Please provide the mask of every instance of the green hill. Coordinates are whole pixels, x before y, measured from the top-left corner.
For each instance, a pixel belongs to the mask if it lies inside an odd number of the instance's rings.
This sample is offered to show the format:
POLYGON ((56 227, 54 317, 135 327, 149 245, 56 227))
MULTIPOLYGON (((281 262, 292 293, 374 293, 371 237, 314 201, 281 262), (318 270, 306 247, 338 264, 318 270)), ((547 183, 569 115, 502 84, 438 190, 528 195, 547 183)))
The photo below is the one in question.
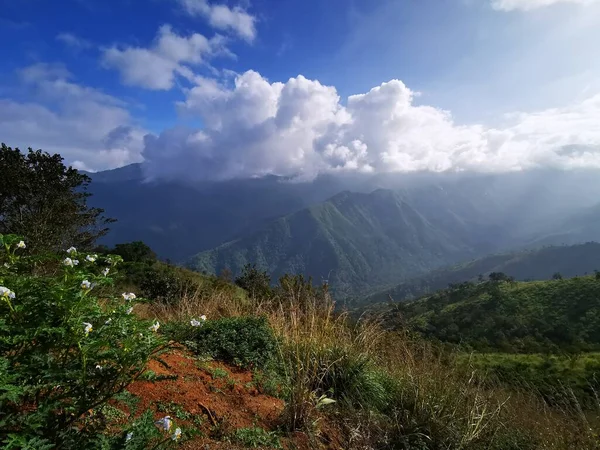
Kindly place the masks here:
POLYGON ((435 270, 427 274, 403 282, 392 288, 374 294, 359 302, 362 306, 391 300, 400 301, 414 299, 447 287, 449 284, 478 279, 481 275, 487 278, 488 273, 501 272, 513 277, 517 280, 546 280, 551 278, 554 273, 559 273, 566 278, 591 273, 600 268, 600 243, 590 242, 584 244, 569 246, 560 246, 493 255, 473 260, 462 264, 435 270))
POLYGON ((253 263, 277 277, 285 273, 299 273, 313 277, 316 281, 327 280, 338 295, 355 294, 392 285, 394 281, 480 254, 489 249, 481 244, 482 228, 477 229, 450 209, 436 206, 430 200, 422 206, 398 192, 380 189, 368 194, 345 192, 338 194, 327 201, 275 220, 259 231, 248 236, 196 255, 188 264, 195 270, 217 273, 227 267, 237 275, 246 263, 253 263))
POLYGON ((476 284, 467 282, 441 291, 413 302, 389 305, 384 316, 385 323, 391 327, 406 326, 426 336, 479 351, 496 351, 524 353, 565 351, 569 352, 592 351, 600 350, 600 280, 596 275, 567 279, 527 282, 501 281, 490 281, 476 284))

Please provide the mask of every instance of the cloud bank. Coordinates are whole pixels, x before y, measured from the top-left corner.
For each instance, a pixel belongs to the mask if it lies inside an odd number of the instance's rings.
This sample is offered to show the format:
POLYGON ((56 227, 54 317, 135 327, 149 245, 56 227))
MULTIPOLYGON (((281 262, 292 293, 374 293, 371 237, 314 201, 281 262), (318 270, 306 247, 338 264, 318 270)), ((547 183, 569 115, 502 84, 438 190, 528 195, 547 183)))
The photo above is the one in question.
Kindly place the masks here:
POLYGON ((517 10, 528 11, 561 3, 566 3, 582 5, 587 5, 600 2, 598 0, 492 0, 491 4, 494 9, 502 11, 510 11, 517 10))
POLYGON ((19 75, 24 86, 35 92, 37 102, 19 102, 8 99, 0 99, 0 135, 6 144, 12 146, 40 148, 51 153, 60 153, 69 163, 80 169, 95 170, 103 170, 141 161, 142 139, 147 132, 135 124, 124 102, 95 89, 72 82, 70 73, 61 65, 37 64, 22 70, 19 75))
POLYGON ((144 140, 144 156, 149 176, 206 179, 226 179, 263 176, 269 174, 310 179, 321 173, 357 172, 370 173, 432 171, 469 171, 492 172, 514 171, 540 167, 574 168, 581 167, 600 167, 600 94, 572 106, 529 113, 516 113, 506 117, 507 125, 502 128, 492 128, 477 124, 461 125, 454 123, 450 113, 435 107, 415 104, 415 94, 401 80, 393 80, 375 87, 366 93, 350 96, 343 104, 335 88, 301 76, 282 82, 270 82, 254 70, 236 77, 233 87, 226 87, 211 79, 199 79, 196 86, 186 91, 186 99, 178 105, 181 113, 199 119, 205 126, 201 129, 173 128, 156 135, 147 135, 144 140))

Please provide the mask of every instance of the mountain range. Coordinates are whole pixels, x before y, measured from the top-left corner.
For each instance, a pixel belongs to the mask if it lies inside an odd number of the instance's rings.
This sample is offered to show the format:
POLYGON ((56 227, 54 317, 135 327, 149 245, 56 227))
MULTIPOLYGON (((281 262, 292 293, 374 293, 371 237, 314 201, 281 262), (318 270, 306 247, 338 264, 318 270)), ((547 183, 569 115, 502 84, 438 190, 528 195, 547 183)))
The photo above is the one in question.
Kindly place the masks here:
POLYGON ((495 253, 566 243, 570 244, 600 239, 600 177, 593 171, 535 171, 501 174, 422 173, 393 175, 327 175, 308 182, 272 176, 250 179, 216 181, 149 179, 145 174, 143 165, 139 164, 92 174, 91 204, 105 209, 107 215, 118 219, 103 243, 107 245, 136 240, 143 240, 163 259, 168 259, 208 273, 218 273, 227 267, 237 276, 246 263, 254 263, 275 277, 287 272, 302 273, 318 281, 327 280, 334 291, 345 297, 360 297, 378 290, 388 289, 435 269, 495 253))

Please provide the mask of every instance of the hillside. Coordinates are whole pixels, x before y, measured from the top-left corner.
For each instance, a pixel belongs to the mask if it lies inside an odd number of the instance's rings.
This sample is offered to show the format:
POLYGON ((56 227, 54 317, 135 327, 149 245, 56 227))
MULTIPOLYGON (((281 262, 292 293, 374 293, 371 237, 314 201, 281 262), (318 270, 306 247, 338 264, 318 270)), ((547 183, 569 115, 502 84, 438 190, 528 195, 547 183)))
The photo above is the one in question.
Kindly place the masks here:
POLYGON ((389 327, 407 326, 426 336, 480 351, 498 351, 524 353, 555 351, 577 352, 584 351, 594 351, 600 349, 600 280, 596 275, 566 279, 526 282, 490 281, 477 284, 463 283, 409 303, 389 305, 384 319, 389 327))
POLYGON ((237 275, 246 264, 254 263, 276 277, 286 273, 300 273, 313 277, 316 281, 327 280, 339 295, 353 294, 377 287, 388 285, 396 280, 413 275, 484 252, 489 248, 474 231, 475 227, 450 210, 432 207, 419 209, 417 204, 398 192, 380 189, 368 194, 344 192, 324 202, 276 220, 254 234, 199 254, 190 261, 189 266, 195 270, 217 273, 227 267, 237 275))
POLYGON ((600 268, 600 243, 590 242, 584 244, 569 246, 556 246, 488 256, 457 265, 432 271, 428 274, 405 281, 392 288, 371 295, 356 304, 367 305, 391 300, 402 301, 413 299, 447 287, 450 283, 459 283, 471 280, 475 280, 481 275, 485 277, 491 272, 502 272, 518 280, 546 280, 551 278, 553 274, 558 273, 565 277, 572 277, 591 273, 600 268))

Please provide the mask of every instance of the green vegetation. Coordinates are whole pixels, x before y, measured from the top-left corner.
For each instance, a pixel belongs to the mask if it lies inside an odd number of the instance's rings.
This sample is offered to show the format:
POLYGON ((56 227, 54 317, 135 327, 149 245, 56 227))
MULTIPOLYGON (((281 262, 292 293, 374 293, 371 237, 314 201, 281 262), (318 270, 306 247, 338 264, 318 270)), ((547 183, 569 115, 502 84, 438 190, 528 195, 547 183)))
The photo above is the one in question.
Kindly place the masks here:
POLYGON ((578 245, 550 247, 488 256, 458 265, 433 271, 425 275, 407 280, 390 289, 372 295, 357 302, 354 306, 368 305, 391 300, 398 302, 415 299, 445 288, 450 284, 454 284, 486 278, 491 273, 505 273, 520 281, 533 280, 547 280, 557 273, 566 278, 594 273, 595 269, 600 269, 600 244, 593 242, 578 245))
POLYGON ((232 436, 232 440, 245 446, 251 448, 257 448, 266 447, 276 449, 281 449, 282 447, 278 437, 276 433, 267 431, 259 427, 254 427, 250 428, 241 428, 236 430, 232 436))
POLYGON ((70 167, 65 167, 59 154, 51 155, 40 150, 34 151, 30 148, 27 154, 1 144, 0 151, 0 233, 17 235, 27 237, 28 252, 53 251, 67 248, 74 245, 82 249, 90 249, 95 240, 108 232, 106 225, 113 221, 103 216, 103 209, 87 207, 89 177, 70 167))
POLYGON ((27 243, 15 235, 0 235, 0 419, 0 442, 5 449, 40 448, 106 448, 124 443, 128 432, 136 433, 136 437, 127 442, 127 448, 142 448, 159 443, 164 437, 153 425, 150 429, 145 422, 133 422, 121 428, 121 433, 104 434, 108 426, 104 414, 90 415, 95 408, 105 412, 109 402, 142 374, 149 359, 160 351, 164 341, 156 334, 157 322, 141 320, 131 313, 132 306, 140 300, 131 295, 123 296, 114 291, 112 278, 107 275, 106 268, 116 274, 119 256, 107 256, 100 259, 96 255, 81 253, 72 247, 61 255, 23 256, 27 243))
POLYGON ((456 285, 414 302, 394 305, 388 314, 387 320, 402 326, 407 325, 428 337, 484 352, 495 351, 527 353, 564 351, 569 353, 600 350, 600 280, 593 276, 533 282, 489 281, 476 284, 467 282, 456 285))
POLYGON ((216 359, 246 368, 266 366, 273 358, 276 346, 275 338, 267 321, 264 317, 232 317, 209 321, 198 327, 187 336, 187 342, 191 343, 194 350, 202 355, 208 355, 216 359))

